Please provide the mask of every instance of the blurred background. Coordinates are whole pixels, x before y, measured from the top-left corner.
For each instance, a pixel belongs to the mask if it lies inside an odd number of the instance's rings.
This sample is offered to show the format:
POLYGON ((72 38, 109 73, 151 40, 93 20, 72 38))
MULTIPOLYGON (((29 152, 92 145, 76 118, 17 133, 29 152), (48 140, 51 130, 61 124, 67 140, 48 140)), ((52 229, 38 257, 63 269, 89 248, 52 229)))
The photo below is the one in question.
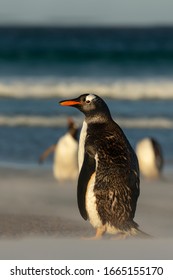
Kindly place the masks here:
MULTIPOLYGON (((86 1, 76 0, 46 0, 32 0, 28 1, 20 0, 0 0, 0 165, 7 165, 19 164, 32 166, 38 162, 38 158, 45 148, 55 142, 67 130, 67 116, 72 116, 79 125, 82 123, 83 116, 77 110, 70 108, 62 108, 57 104, 61 99, 74 97, 87 92, 95 93, 104 98, 110 108, 114 119, 120 124, 133 146, 143 137, 155 137, 162 146, 166 161, 173 161, 173 42, 173 2, 168 0, 163 1, 153 0, 140 1, 138 0, 122 1, 110 0, 105 1, 99 0, 86 1)), ((49 157, 47 164, 51 163, 53 158, 49 157)))

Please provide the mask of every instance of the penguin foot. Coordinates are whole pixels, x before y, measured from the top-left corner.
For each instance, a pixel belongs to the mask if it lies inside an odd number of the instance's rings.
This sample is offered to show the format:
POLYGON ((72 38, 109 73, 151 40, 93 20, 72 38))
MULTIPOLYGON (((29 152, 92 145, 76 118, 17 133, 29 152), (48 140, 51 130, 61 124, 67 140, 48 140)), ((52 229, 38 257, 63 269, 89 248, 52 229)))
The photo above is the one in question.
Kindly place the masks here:
POLYGON ((102 239, 102 236, 99 237, 95 235, 96 236, 88 237, 82 237, 83 240, 98 240, 102 239))
POLYGON ((103 226, 101 227, 96 229, 96 236, 95 234, 96 239, 101 239, 104 234, 106 230, 105 226, 103 226))
POLYGON ((103 227, 97 228, 96 231, 96 235, 91 237, 84 237, 81 239, 90 240, 98 240, 102 239, 102 237, 104 234, 106 230, 104 226, 103 227))

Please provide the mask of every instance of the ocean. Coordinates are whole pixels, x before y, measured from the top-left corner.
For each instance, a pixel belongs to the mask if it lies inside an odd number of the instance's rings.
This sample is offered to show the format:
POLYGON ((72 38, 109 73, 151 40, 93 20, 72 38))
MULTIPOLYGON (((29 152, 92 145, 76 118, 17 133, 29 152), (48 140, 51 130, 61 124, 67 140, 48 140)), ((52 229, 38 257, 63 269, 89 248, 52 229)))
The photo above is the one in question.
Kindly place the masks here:
MULTIPOLYGON (((73 117, 80 127, 83 117, 81 113, 73 108, 63 108, 57 103, 62 99, 75 97, 87 92, 98 94, 107 102, 113 117, 122 128, 134 148, 138 140, 147 136, 155 137, 162 146, 165 162, 173 161, 173 27, 111 27, 89 28, 75 27, 71 28, 45 27, 0 27, 0 165, 11 164, 29 165, 38 164, 38 159, 41 153, 52 144, 57 142, 60 136, 67 131, 67 116, 73 117)), ((46 164, 51 165, 52 161, 52 155, 47 159, 46 164)))

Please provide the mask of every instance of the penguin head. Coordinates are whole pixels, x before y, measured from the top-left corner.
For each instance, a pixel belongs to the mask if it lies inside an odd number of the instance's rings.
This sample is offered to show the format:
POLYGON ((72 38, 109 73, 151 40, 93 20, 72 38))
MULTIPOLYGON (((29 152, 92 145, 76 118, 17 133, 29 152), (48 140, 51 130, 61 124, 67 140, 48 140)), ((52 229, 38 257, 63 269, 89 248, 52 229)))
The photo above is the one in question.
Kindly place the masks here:
POLYGON ((70 106, 75 107, 85 114, 86 118, 91 119, 96 119, 96 118, 101 120, 103 117, 103 116, 108 118, 112 117, 110 116, 110 112, 105 102, 98 96, 94 94, 90 94, 89 93, 81 95, 77 98, 68 100, 64 100, 59 102, 61 106, 70 106))

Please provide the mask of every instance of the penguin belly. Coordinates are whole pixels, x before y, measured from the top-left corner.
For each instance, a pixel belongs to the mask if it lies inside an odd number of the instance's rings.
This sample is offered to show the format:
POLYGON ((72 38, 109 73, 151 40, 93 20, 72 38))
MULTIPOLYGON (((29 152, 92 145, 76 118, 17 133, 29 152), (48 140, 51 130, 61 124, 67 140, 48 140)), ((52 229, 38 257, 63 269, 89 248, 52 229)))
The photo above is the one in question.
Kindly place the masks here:
POLYGON ((96 199, 94 191, 95 180, 96 176, 96 172, 94 172, 91 177, 88 183, 86 195, 86 208, 90 223, 91 223, 94 228, 98 228, 102 226, 103 225, 98 213, 96 199))
POLYGON ((53 169, 54 177, 59 180, 73 180, 77 178, 78 174, 78 166, 77 159, 78 147, 78 143, 73 138, 70 134, 67 134, 61 138, 57 144, 55 151, 53 169))
POLYGON ((107 222, 104 226, 98 213, 98 212, 96 199, 94 191, 95 180, 96 176, 96 172, 94 172, 89 181, 86 194, 86 208, 89 219, 90 222, 93 227, 97 229, 98 228, 105 228, 105 232, 109 233, 110 234, 116 234, 121 231, 116 228, 117 227, 112 226, 108 223, 107 222))
POLYGON ((156 165, 156 161, 154 152, 152 144, 150 140, 151 139, 145 139, 138 143, 138 144, 136 148, 136 152, 139 162, 140 169, 142 174, 147 177, 156 177, 160 174, 156 165))

